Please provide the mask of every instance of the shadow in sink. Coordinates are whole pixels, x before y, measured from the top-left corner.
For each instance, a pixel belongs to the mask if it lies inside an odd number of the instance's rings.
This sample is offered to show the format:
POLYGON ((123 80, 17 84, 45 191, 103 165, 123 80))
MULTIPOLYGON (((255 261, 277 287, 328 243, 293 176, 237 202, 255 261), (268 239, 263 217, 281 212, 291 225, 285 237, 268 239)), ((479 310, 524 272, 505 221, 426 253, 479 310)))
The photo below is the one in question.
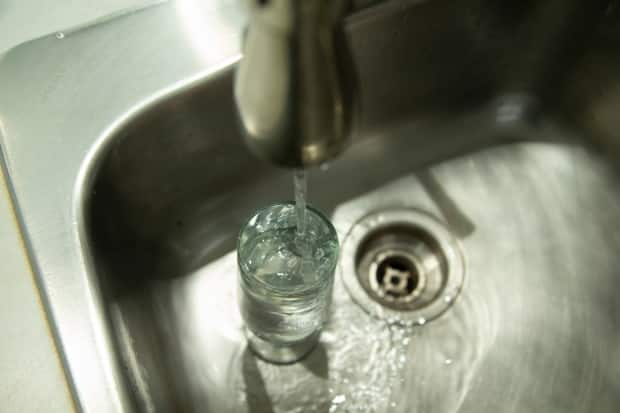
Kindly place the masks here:
MULTIPOLYGON (((269 413, 281 410, 281 407, 276 410, 273 405, 263 375, 266 370, 259 367, 259 361, 253 353, 246 347, 241 357, 243 384, 244 404, 246 404, 248 413, 269 413)), ((328 366, 327 353, 322 343, 319 343, 315 349, 303 360, 299 363, 306 369, 308 373, 324 380, 328 379, 328 366)), ((294 381, 298 379, 299 372, 290 370, 289 379, 294 381)), ((313 406, 316 407, 316 411, 327 411, 330 407, 329 402, 321 407, 313 406)), ((279 369, 284 371, 293 369, 283 366, 279 369)))
POLYGON ((416 175, 420 182, 424 187, 428 195, 432 198, 434 203, 441 210, 441 215, 446 221, 448 228, 459 238, 464 238, 473 233, 475 229, 475 225, 462 212, 446 192, 442 186, 430 171, 426 170, 419 171, 416 175))
POLYGON ((246 348, 243 353, 242 360, 243 365, 242 370, 242 374, 244 378, 244 383, 246 388, 251 388, 252 392, 248 392, 247 401, 249 413, 263 412, 270 413, 274 411, 273 408, 272 403, 267 393, 265 384, 257 363, 255 356, 246 348))

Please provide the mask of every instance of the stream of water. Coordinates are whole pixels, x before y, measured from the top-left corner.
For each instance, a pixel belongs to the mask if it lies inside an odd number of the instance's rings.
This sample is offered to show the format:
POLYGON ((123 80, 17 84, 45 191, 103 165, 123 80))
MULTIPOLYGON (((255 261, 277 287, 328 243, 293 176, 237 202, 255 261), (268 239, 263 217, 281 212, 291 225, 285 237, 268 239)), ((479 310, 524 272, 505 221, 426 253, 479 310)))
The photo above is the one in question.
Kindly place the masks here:
POLYGON ((294 196, 296 208, 297 226, 297 237, 302 238, 304 237, 306 226, 306 209, 307 187, 307 175, 305 169, 297 169, 294 174, 294 196))

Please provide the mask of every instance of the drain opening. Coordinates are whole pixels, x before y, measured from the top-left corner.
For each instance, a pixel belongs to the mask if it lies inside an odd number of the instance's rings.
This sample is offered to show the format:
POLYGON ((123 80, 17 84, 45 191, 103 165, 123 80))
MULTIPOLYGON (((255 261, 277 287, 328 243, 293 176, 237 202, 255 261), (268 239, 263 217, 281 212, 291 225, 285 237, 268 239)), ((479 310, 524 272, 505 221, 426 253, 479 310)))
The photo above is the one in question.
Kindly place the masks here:
POLYGON ((464 276, 464 261, 457 241, 439 221, 424 212, 408 209, 399 209, 378 212, 367 216, 355 224, 344 239, 340 271, 345 285, 353 299, 371 314, 404 323, 432 320, 449 308, 460 291, 464 276))
POLYGON ((374 285, 378 293, 394 299, 403 299, 409 297, 413 297, 416 289, 419 283, 419 275, 415 264, 412 259, 403 255, 396 254, 378 258, 368 275, 375 278, 371 281, 371 285, 374 285))

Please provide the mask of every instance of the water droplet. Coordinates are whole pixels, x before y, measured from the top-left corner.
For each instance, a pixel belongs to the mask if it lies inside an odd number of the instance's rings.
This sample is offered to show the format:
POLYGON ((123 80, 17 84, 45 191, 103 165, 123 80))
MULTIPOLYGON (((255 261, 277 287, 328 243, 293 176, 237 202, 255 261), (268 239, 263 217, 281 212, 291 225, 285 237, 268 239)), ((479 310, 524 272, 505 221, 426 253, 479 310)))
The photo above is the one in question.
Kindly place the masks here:
POLYGON ((424 317, 420 317, 417 321, 418 325, 422 325, 426 324, 426 319, 424 317))
POLYGON ((391 407, 396 407, 396 402, 392 401, 390 404, 391 407))
POLYGON ((453 360, 449 358, 447 358, 446 360, 445 358, 444 364, 447 365, 451 365, 453 362, 453 360))
POLYGON ((452 297, 450 295, 446 295, 444 298, 444 300, 447 304, 448 303, 452 301, 452 297))
POLYGON ((63 32, 60 32, 56 33, 55 37, 58 39, 62 39, 66 36, 65 35, 63 32))
POLYGON ((340 394, 340 395, 335 396, 332 401, 335 404, 340 404, 346 401, 346 397, 344 394, 340 394))

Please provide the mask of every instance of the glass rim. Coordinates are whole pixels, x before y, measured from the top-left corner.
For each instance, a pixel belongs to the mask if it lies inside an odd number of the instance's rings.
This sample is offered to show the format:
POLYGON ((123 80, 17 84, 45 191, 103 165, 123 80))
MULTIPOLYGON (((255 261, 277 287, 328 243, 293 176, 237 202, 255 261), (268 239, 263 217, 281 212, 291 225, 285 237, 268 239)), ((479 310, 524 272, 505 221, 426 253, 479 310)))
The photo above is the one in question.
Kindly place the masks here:
MULTIPOLYGON (((279 206, 291 206, 295 207, 296 205, 295 201, 285 201, 283 202, 279 202, 262 207, 254 211, 254 213, 246 220, 244 222, 237 236, 236 247, 237 253, 238 257, 240 246, 241 236, 251 220, 261 213, 271 208, 279 206)), ((329 230, 334 236, 338 244, 338 250, 340 250, 340 242, 337 231, 334 226, 330 219, 322 212, 317 208, 310 204, 306 204, 306 209, 310 210, 315 214, 325 223, 326 223, 329 230)))
MULTIPOLYGON (((250 282, 248 274, 246 274, 240 261, 240 250, 242 234, 252 219, 264 211, 274 207, 283 206, 296 206, 294 201, 281 202, 275 203, 256 210, 245 223, 239 232, 236 245, 236 250, 237 266, 239 273, 240 282, 248 287, 256 287, 255 282, 263 288, 267 290, 272 294, 280 294, 280 290, 272 287, 267 284, 258 281, 250 282)), ((329 219, 319 210, 311 205, 306 205, 306 208, 319 217, 327 226, 330 233, 336 241, 336 253, 328 271, 333 275, 319 285, 315 285, 310 288, 292 292, 293 293, 307 292, 313 290, 319 291, 323 289, 325 285, 332 283, 340 257, 341 247, 337 231, 329 219)), ((290 297, 290 292, 288 292, 284 297, 290 297)))

